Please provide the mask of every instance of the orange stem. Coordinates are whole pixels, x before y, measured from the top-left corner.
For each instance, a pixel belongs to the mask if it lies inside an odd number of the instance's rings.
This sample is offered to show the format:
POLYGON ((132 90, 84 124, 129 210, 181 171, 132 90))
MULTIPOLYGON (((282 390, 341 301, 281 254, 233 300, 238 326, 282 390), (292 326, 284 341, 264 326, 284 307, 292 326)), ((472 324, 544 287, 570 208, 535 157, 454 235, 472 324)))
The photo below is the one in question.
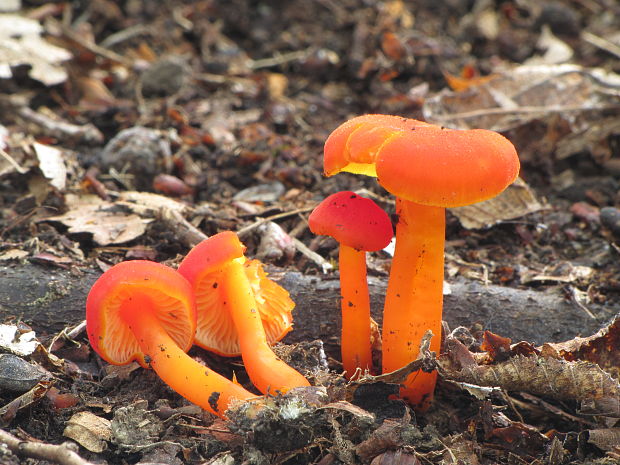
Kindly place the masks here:
MULTIPOLYGON (((396 229, 396 245, 387 289, 383 320, 382 351, 383 372, 390 372, 402 367, 417 358, 421 339, 425 332, 430 329, 433 333, 430 349, 438 353, 440 348, 443 291, 445 226, 445 208, 420 205, 403 199, 397 199, 397 212, 399 219, 396 229)), ((419 411, 423 411, 430 405, 436 381, 436 372, 428 373, 417 371, 408 377, 401 391, 401 397, 407 400, 419 411)))
POLYGON ((223 272, 223 287, 226 295, 224 305, 230 305, 230 312, 238 334, 242 357, 246 370, 252 382, 261 392, 271 394, 284 393, 295 387, 310 385, 308 381, 298 372, 285 363, 275 355, 268 344, 260 315, 254 295, 243 266, 239 261, 233 260, 223 272))
POLYGON ((175 391, 191 402, 214 414, 224 418, 224 413, 233 399, 248 400, 257 396, 196 361, 179 348, 161 325, 158 319, 149 309, 152 304, 149 297, 145 295, 134 295, 131 300, 125 301, 122 305, 120 312, 121 317, 133 333, 137 340, 139 345, 150 365, 163 381, 175 391))
POLYGON ((352 377, 358 367, 363 370, 372 368, 372 361, 370 337, 370 304, 367 280, 366 255, 364 251, 357 250, 351 247, 341 244, 339 254, 342 322, 341 345, 341 351, 343 367, 348 378, 352 377))

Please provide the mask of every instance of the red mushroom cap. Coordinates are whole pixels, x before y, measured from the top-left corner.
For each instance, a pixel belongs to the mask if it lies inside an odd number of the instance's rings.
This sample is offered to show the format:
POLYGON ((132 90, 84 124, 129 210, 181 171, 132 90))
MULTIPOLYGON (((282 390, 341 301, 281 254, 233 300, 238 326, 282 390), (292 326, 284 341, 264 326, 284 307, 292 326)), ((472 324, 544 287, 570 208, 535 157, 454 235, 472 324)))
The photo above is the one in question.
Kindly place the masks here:
POLYGON ((393 235, 393 231, 390 219, 386 212, 370 199, 358 195, 350 191, 342 191, 329 196, 320 203, 313 211, 308 220, 311 231, 316 234, 331 236, 340 243, 358 250, 369 251, 381 250, 388 245, 393 235))
POLYGON ((102 358, 112 364, 121 365, 137 360, 144 368, 149 367, 135 337, 119 315, 122 306, 133 299, 143 303, 148 300, 150 309, 156 314, 161 325, 180 348, 185 352, 191 347, 196 327, 196 310, 191 288, 186 279, 174 270, 162 264, 144 260, 120 262, 111 268, 98 279, 92 287, 87 298, 86 307, 86 316, 88 323, 88 336, 92 347, 102 358))

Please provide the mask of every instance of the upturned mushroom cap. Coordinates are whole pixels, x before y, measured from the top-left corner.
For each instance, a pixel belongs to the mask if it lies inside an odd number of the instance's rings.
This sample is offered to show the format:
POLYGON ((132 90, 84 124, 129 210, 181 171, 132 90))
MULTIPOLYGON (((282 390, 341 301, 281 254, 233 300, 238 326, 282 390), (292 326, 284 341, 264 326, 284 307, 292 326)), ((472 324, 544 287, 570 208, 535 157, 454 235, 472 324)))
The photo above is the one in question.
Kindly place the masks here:
POLYGON ((135 301, 143 305, 147 300, 151 311, 155 313, 161 325, 183 351, 188 351, 192 344, 196 325, 196 310, 190 286, 186 279, 172 269, 158 263, 142 260, 137 260, 120 263, 111 268, 98 279, 92 287, 87 298, 86 307, 86 316, 88 323, 88 336, 92 347, 103 359, 112 364, 122 365, 134 360, 147 369, 148 365, 134 335, 120 317, 121 307, 135 301))
POLYGON ((418 127, 431 125, 424 122, 413 119, 390 115, 372 114, 355 117, 342 124, 332 132, 326 141, 324 148, 324 171, 327 177, 342 171, 375 176, 374 160, 379 149, 395 131, 409 131, 418 127), (357 137, 351 137, 353 133, 357 137))
POLYGON ((244 266, 244 270, 254 294, 265 331, 266 339, 271 345, 283 338, 292 328, 292 310, 295 304, 290 298, 287 291, 267 277, 261 262, 257 260, 247 260, 244 256, 245 247, 234 232, 226 231, 215 235, 195 246, 187 255, 181 263, 178 270, 181 275, 185 276, 194 288, 198 310, 195 343, 206 349, 224 356, 235 356, 241 353, 238 335, 224 298, 223 290, 220 286, 222 269, 232 260, 240 261, 244 266))
POLYGON ((358 195, 350 191, 343 191, 331 195, 326 198, 313 210, 308 220, 311 231, 316 234, 331 236, 341 244, 348 246, 361 251, 373 251, 380 250, 388 245, 393 235, 393 231, 390 219, 386 212, 370 199, 358 195))
POLYGON ((496 196, 515 180, 519 172, 519 160, 514 146, 504 137, 496 132, 482 129, 464 130, 447 129, 414 120, 400 123, 401 127, 391 118, 386 119, 385 115, 367 115, 345 123, 335 130, 326 142, 324 152, 325 174, 330 175, 345 171, 377 176, 379 184, 395 196, 424 205, 446 207, 456 207, 479 202, 496 196))

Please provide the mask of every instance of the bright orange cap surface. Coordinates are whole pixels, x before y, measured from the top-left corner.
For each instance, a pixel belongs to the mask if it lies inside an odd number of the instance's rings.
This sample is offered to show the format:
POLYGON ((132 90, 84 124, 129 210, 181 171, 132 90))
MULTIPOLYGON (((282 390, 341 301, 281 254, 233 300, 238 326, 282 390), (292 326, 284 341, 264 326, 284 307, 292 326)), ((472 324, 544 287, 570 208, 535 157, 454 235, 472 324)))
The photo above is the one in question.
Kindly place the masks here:
POLYGON ((328 176, 343 171, 377 176, 378 182, 395 196, 424 205, 447 207, 456 207, 479 202, 497 195, 517 178, 520 166, 516 150, 510 141, 498 133, 484 129, 464 130, 445 129, 414 120, 399 127, 394 123, 386 124, 396 116, 386 119, 386 115, 367 115, 344 123, 332 133, 326 142, 324 160, 325 172, 328 176))
POLYGON ((187 280, 174 270, 158 263, 142 260, 120 262, 108 270, 97 280, 90 290, 86 304, 87 333, 92 347, 103 359, 112 364, 121 365, 137 360, 144 368, 148 366, 133 334, 123 322, 118 314, 122 306, 131 305, 132 300, 136 302, 136 310, 140 311, 143 305, 148 304, 151 311, 155 313, 161 325, 183 351, 188 351, 192 344, 196 326, 196 310, 191 288, 187 280))
POLYGON ((374 171, 374 161, 377 151, 387 138, 396 131, 407 131, 420 126, 431 126, 426 122, 397 116, 372 114, 359 116, 351 119, 342 124, 332 132, 326 141, 324 148, 324 172, 328 177, 342 171, 346 171, 359 174, 376 175, 374 171), (354 132, 357 137, 350 137, 354 132))
POLYGON ((267 341, 271 344, 281 340, 292 328, 292 310, 295 304, 290 298, 287 291, 267 277, 261 262, 257 260, 246 260, 243 254, 245 248, 233 231, 227 231, 215 235, 202 242, 192 249, 181 263, 178 269, 179 273, 186 277, 194 289, 198 311, 195 344, 224 356, 235 356, 241 353, 238 336, 226 300, 222 283, 222 272, 230 261, 235 260, 241 261, 253 292, 263 324, 267 341))
POLYGON ((386 212, 370 199, 358 195, 350 191, 343 191, 331 195, 326 198, 313 210, 308 220, 311 231, 315 234, 331 236, 340 243, 360 251, 373 251, 380 250, 388 245, 393 235, 393 231, 390 219, 386 212))

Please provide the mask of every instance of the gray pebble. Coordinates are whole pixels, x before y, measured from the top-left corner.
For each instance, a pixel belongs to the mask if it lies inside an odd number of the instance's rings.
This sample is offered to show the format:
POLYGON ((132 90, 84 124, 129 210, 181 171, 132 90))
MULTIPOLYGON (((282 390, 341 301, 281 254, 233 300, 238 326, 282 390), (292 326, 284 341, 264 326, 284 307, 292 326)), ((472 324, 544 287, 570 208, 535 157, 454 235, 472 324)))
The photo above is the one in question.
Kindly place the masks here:
POLYGON ((168 140, 160 131, 140 126, 136 126, 119 132, 104 148, 101 154, 101 162, 103 170, 108 170, 112 168, 119 172, 131 175, 132 179, 127 182, 128 186, 140 190, 151 190, 154 177, 159 174, 170 172, 172 165, 171 147, 168 140))

